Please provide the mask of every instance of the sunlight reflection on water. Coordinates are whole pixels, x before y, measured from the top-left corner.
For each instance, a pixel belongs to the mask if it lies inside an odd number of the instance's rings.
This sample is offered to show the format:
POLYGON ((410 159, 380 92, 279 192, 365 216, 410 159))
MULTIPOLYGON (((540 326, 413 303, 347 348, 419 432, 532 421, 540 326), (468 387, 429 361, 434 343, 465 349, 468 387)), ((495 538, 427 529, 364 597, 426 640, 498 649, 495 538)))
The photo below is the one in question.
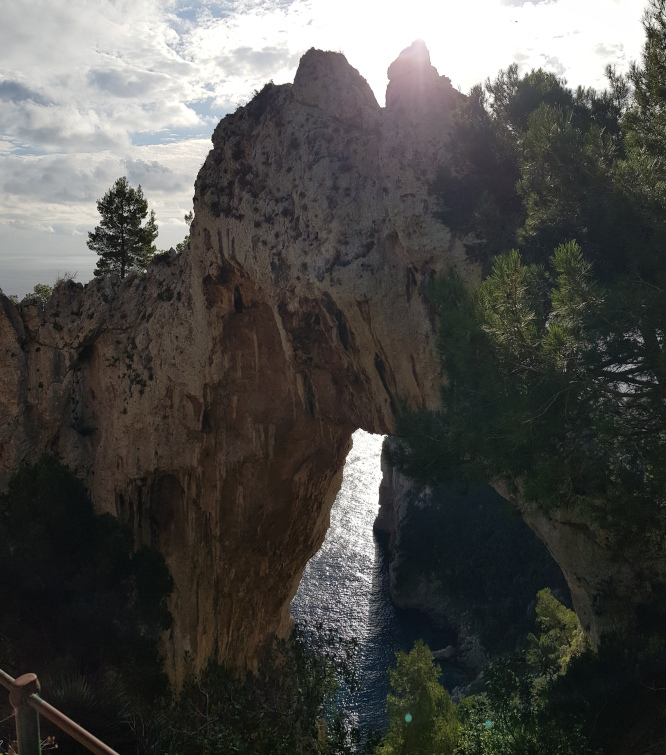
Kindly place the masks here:
POLYGON ((410 650, 416 639, 422 638, 435 650, 452 642, 452 634, 437 629, 420 613, 396 610, 390 602, 388 591, 388 554, 385 546, 377 542, 371 529, 379 507, 378 492, 381 479, 380 459, 383 436, 372 435, 359 430, 353 435, 353 447, 347 458, 341 488, 331 513, 331 525, 321 549, 308 563, 297 593, 292 603, 292 614, 297 621, 306 621, 311 626, 319 622, 339 636, 349 639, 355 636, 359 643, 356 661, 356 669, 360 684, 359 690, 344 703, 354 724, 363 728, 386 729, 385 705, 389 687, 387 669, 394 665, 396 650, 410 650))

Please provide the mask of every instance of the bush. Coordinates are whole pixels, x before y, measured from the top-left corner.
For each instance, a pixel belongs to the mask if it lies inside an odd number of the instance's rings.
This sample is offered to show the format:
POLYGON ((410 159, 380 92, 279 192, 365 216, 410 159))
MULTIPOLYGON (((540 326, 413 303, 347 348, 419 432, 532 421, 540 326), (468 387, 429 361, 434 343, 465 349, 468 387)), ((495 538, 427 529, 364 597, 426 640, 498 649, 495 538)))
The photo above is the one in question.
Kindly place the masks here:
MULTIPOLYGON (((153 737, 145 745, 145 751, 157 755, 168 753, 183 755, 225 755, 232 753, 245 753, 255 755, 347 755, 359 751, 360 739, 358 732, 352 731, 334 702, 341 673, 344 677, 349 667, 342 659, 346 654, 334 637, 317 633, 316 642, 324 652, 317 652, 306 647, 302 629, 297 628, 288 641, 276 641, 269 656, 262 665, 259 674, 240 679, 220 665, 212 663, 197 677, 189 680, 171 705, 160 712, 150 712, 147 719, 153 737)), ((309 632, 309 642, 313 640, 313 632, 309 632)))
POLYGON ((378 755, 402 755, 423 754, 451 755, 457 743, 460 733, 454 706, 448 693, 438 681, 439 673, 432 660, 432 652, 420 639, 409 654, 402 652, 396 653, 397 667, 389 671, 393 693, 387 697, 387 709, 389 720, 389 730, 384 740, 376 751, 378 755))
POLYGON ((162 556, 151 548, 143 547, 134 553, 130 531, 109 514, 96 515, 83 485, 68 468, 46 455, 36 464, 22 468, 10 480, 7 492, 0 496, 0 568, 4 577, 0 586, 0 603, 4 608, 0 621, 0 634, 11 649, 9 667, 17 673, 32 671, 44 677, 53 663, 61 664, 66 659, 74 672, 96 673, 114 667, 133 687, 142 686, 150 695, 166 688, 166 681, 160 670, 158 643, 161 631, 169 627, 171 618, 165 603, 172 589, 172 580, 162 556))

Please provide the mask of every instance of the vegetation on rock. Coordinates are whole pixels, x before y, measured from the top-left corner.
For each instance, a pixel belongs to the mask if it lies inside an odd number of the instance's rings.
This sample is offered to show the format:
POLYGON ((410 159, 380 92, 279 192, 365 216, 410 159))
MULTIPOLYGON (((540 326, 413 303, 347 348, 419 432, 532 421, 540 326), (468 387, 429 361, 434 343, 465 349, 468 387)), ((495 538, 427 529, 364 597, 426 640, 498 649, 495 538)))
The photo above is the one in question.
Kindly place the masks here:
POLYGON ((410 653, 397 652, 397 667, 389 672, 393 693, 388 695, 387 708, 389 720, 388 732, 382 743, 375 751, 379 755, 410 755, 414 753, 437 753, 441 755, 451 755, 460 737, 460 728, 450 696, 438 681, 438 670, 433 663, 431 651, 422 641, 418 641, 410 653))
POLYGON ((476 193, 464 207, 456 206, 461 230, 470 231, 478 217, 487 219, 476 229, 485 236, 473 249, 488 260, 489 275, 475 291, 468 290, 454 271, 437 282, 431 293, 440 321, 439 346, 447 378, 439 414, 419 413, 402 418, 398 429, 407 441, 392 459, 407 472, 429 479, 465 477, 519 486, 523 498, 543 508, 574 508, 607 532, 618 552, 640 543, 659 549, 665 534, 666 473, 663 462, 666 454, 666 269, 662 258, 666 242, 666 152, 659 152, 653 137, 659 90, 652 86, 649 103, 640 93, 659 73, 654 37, 661 32, 666 11, 662 2, 653 2, 645 21, 648 38, 642 64, 629 72, 637 96, 629 98, 627 82, 610 71, 611 90, 601 95, 586 90, 570 91, 557 78, 536 71, 520 79, 513 68, 486 85, 487 100, 478 89, 477 105, 466 104, 459 114, 460 123, 469 125, 470 135, 460 143, 453 139, 454 160, 439 193, 446 210, 467 174, 455 171, 467 164, 476 193), (497 208, 497 180, 506 173, 499 156, 509 161, 517 180, 513 191, 514 213, 497 208), (479 141, 493 157, 481 165, 475 147, 479 141))
POLYGON ((148 204, 143 195, 140 185, 136 190, 130 186, 126 177, 120 177, 113 186, 97 203, 97 208, 102 218, 101 223, 88 236, 87 246, 100 256, 94 272, 96 276, 117 272, 123 280, 131 272, 144 272, 156 250, 154 243, 158 233, 154 211, 150 212, 147 222, 142 226, 142 222, 148 214, 148 204))
POLYGON ((69 469, 45 455, 36 464, 19 469, 9 482, 7 492, 0 496, 0 605, 0 645, 3 669, 14 675, 35 672, 41 680, 45 694, 66 713, 78 716, 77 721, 116 742, 124 736, 118 718, 128 700, 154 699, 168 692, 168 683, 157 648, 161 633, 170 626, 171 617, 165 604, 172 589, 172 580, 163 558, 155 549, 144 546, 134 551, 131 534, 113 515, 96 515, 84 487, 69 469))
POLYGON ((397 653, 397 667, 390 672, 394 693, 388 696, 389 730, 381 745, 374 751, 380 755, 522 755, 592 755, 594 748, 590 743, 590 733, 583 730, 584 711, 559 708, 554 704, 554 690, 567 669, 567 665, 583 653, 584 647, 578 641, 580 631, 575 614, 557 601, 548 590, 540 591, 537 609, 538 636, 528 636, 526 649, 495 659, 488 669, 480 692, 464 699, 456 707, 438 680, 438 672, 428 647, 419 641, 410 653, 397 653), (534 655, 534 647, 543 649, 542 653, 534 655))

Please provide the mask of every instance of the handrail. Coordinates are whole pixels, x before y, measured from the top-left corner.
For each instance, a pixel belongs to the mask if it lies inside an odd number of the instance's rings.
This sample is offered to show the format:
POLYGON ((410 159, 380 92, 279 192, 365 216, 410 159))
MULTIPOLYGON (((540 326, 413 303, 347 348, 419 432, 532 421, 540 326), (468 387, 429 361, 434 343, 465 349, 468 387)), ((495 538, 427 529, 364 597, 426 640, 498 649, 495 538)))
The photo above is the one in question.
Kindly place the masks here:
POLYGON ((39 714, 42 715, 89 750, 97 755, 119 755, 116 752, 44 700, 37 693, 41 690, 36 674, 25 674, 15 679, 0 669, 0 684, 10 691, 9 699, 16 712, 17 725, 18 755, 40 755, 41 751, 39 728, 39 714))

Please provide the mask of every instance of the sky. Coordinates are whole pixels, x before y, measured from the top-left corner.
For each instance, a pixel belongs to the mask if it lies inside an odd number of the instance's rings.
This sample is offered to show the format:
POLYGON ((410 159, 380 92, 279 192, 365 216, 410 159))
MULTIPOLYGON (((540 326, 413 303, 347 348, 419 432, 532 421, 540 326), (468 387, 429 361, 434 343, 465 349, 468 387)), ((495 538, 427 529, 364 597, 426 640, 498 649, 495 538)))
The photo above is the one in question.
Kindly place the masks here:
POLYGON ((539 66, 566 78, 569 84, 603 88, 605 64, 612 63, 622 72, 640 56, 643 39, 641 20, 647 0, 3 0, 0 30, 0 289, 23 298, 38 283, 52 284, 58 275, 73 274, 83 283, 91 279, 98 256, 86 247, 87 235, 101 220, 95 204, 121 175, 142 188, 159 226, 158 249, 169 249, 188 233, 183 216, 192 209, 194 179, 210 148, 210 135, 221 117, 247 102, 269 79, 278 84, 292 81, 301 55, 311 47, 342 52, 367 80, 383 106, 388 65, 417 37, 427 42, 433 65, 463 92, 515 61, 522 73, 539 66))

